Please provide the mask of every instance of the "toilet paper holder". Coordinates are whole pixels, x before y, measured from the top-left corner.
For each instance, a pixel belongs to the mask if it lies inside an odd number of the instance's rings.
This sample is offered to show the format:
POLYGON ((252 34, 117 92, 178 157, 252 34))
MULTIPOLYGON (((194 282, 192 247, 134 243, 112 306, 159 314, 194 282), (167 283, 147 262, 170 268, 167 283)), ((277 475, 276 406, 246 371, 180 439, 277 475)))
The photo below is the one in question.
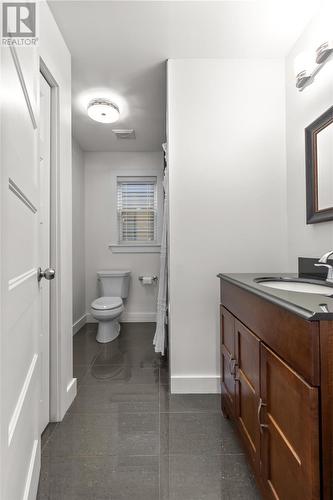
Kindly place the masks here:
MULTIPOLYGON (((152 275, 154 276, 151 276, 153 282, 156 283, 158 279, 158 276, 156 275, 152 275)), ((144 276, 140 276, 138 277, 139 281, 141 281, 142 282, 144 278, 144 276)))

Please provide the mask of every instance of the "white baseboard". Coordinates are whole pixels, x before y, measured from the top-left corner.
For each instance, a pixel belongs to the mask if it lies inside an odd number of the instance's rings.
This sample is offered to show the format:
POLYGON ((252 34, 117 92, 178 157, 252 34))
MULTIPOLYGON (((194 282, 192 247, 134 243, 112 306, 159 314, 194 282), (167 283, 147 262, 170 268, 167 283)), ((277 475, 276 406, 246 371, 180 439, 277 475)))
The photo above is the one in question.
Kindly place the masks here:
POLYGON ((73 325, 73 335, 74 335, 86 324, 87 320, 87 314, 84 314, 83 316, 76 321, 73 325))
POLYGON ((98 321, 94 318, 92 317, 91 313, 87 313, 86 316, 86 322, 89 323, 98 323, 98 321))
MULTIPOLYGON (((156 322, 156 313, 146 312, 145 313, 137 312, 129 313, 124 311, 120 318, 120 321, 123 322, 127 323, 134 322, 156 322)), ((89 323, 95 323, 98 321, 92 317, 91 313, 87 313, 86 316, 86 322, 89 323)))
POLYGON ((121 316, 121 321, 124 322, 156 322, 156 313, 154 312, 142 312, 144 313, 138 312, 126 312, 125 310, 121 316))
POLYGON ((221 392, 220 387, 220 376, 216 375, 198 376, 179 376, 171 376, 171 393, 176 394, 217 394, 221 392))
POLYGON ((67 409, 70 407, 74 400, 77 394, 77 379, 73 377, 67 386, 66 394, 67 398, 67 407, 65 412, 66 414, 67 409))
POLYGON ((36 498, 38 490, 38 483, 40 466, 41 458, 40 460, 41 449, 41 445, 40 440, 34 440, 28 471, 23 498, 23 500, 32 500, 36 498))

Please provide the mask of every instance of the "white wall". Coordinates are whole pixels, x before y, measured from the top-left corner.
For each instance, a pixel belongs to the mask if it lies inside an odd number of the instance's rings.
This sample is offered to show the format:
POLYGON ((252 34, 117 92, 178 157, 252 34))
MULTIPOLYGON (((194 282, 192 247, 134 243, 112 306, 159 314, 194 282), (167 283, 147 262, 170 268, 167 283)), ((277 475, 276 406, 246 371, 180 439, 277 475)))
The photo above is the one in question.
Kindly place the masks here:
POLYGON ((318 257, 333 248, 333 221, 310 225, 306 224, 305 156, 304 129, 325 111, 333 105, 333 60, 330 60, 316 77, 314 83, 301 92, 296 89, 293 66, 295 57, 303 51, 309 51, 315 58, 315 49, 326 40, 325 36, 329 32, 327 28, 331 26, 333 15, 333 4, 329 1, 330 5, 322 9, 318 15, 314 18, 292 49, 286 60, 286 116, 287 150, 288 210, 288 244, 289 266, 290 270, 297 270, 297 256, 318 257))
POLYGON ((168 137, 170 176, 170 310, 171 376, 173 392, 219 392, 220 363, 219 356, 219 281, 215 276, 220 272, 280 272, 286 270, 287 260, 285 133, 284 61, 280 60, 221 60, 171 60, 168 64, 168 137))
MULTIPOLYGON (((131 269, 131 279, 129 296, 125 304, 125 311, 122 316, 122 321, 155 321, 156 313, 157 285, 143 286, 137 278, 141 275, 154 275, 159 273, 159 253, 113 253, 109 247, 110 243, 116 244, 118 240, 116 201, 116 186, 117 176, 157 175, 159 184, 158 195, 160 211, 161 213, 162 193, 161 179, 163 170, 163 157, 162 152, 132 153, 98 153, 86 152, 85 157, 85 227, 86 249, 86 311, 89 313, 91 303, 98 295, 96 271, 100 269, 131 269)), ((88 321, 93 320, 88 313, 88 321)))
POLYGON ((77 141, 73 137, 72 142, 72 192, 73 196, 72 203, 73 226, 72 230, 73 236, 73 333, 76 333, 85 322, 86 318, 86 304, 85 281, 85 222, 84 218, 85 212, 85 198, 84 175, 84 154, 77 141))

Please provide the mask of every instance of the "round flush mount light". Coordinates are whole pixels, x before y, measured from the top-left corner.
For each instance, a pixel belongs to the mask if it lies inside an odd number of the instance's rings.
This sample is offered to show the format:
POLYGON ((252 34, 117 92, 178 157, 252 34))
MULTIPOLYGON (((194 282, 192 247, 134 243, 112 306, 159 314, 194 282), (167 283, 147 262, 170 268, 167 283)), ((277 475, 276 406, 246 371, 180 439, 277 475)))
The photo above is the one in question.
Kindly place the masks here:
POLYGON ((120 112, 118 106, 113 103, 107 99, 96 98, 90 101, 88 105, 87 111, 90 118, 96 121, 103 123, 112 123, 118 120, 120 116, 120 112))

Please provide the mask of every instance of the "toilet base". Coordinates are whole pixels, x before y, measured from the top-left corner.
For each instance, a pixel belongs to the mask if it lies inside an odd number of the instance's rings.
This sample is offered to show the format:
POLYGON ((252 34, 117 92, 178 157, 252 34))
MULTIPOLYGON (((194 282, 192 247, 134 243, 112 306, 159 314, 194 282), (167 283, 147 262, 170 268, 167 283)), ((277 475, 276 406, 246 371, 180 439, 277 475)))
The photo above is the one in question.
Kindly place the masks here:
POLYGON ((114 320, 104 321, 99 321, 97 334, 96 339, 99 343, 106 343, 110 342, 114 340, 119 336, 120 330, 120 324, 118 320, 116 319, 112 319, 114 320))

